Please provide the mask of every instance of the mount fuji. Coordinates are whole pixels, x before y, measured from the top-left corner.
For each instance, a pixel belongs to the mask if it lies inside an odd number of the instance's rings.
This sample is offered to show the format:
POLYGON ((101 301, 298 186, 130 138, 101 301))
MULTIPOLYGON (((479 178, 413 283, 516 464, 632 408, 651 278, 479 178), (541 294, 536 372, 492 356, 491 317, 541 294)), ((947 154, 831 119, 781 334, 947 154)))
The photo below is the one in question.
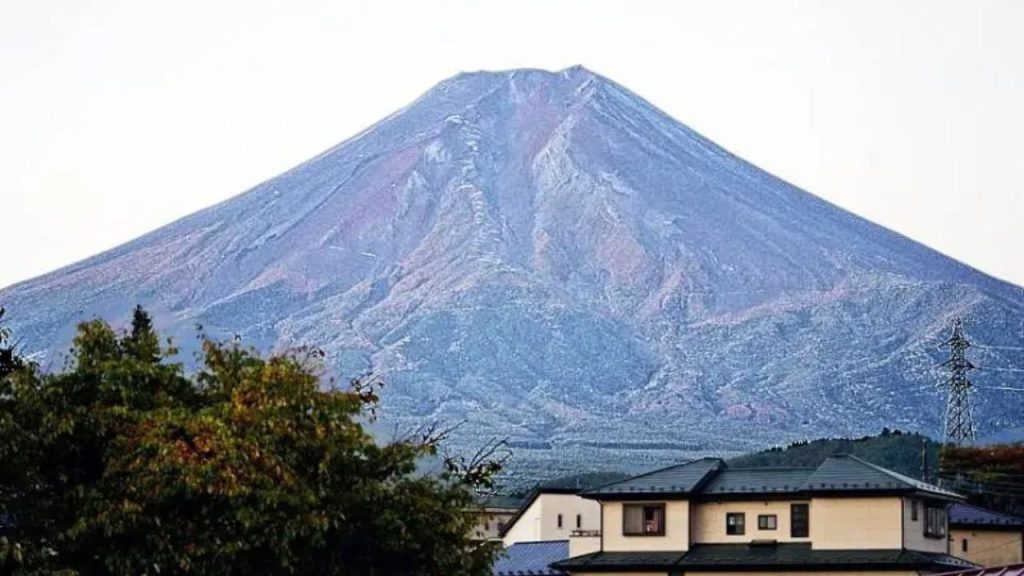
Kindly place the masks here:
MULTIPOLYGON (((614 82, 580 67, 555 72, 524 70, 459 74, 435 86, 412 104, 330 150, 242 194, 95 257, 0 291, 15 334, 44 365, 65 353, 75 322, 95 316, 124 322, 137 302, 153 311, 158 327, 187 344, 200 323, 210 335, 237 335, 263 349, 293 344, 319 345, 340 378, 372 370, 384 377, 383 422, 401 427, 430 421, 461 422, 451 442, 464 448, 489 437, 509 437, 522 470, 646 466, 657 461, 708 453, 732 453, 807 437, 873 433, 885 426, 937 434, 943 418, 937 367, 951 317, 963 316, 971 339, 993 346, 973 350, 975 364, 998 366, 1014 360, 997 346, 1019 346, 1024 336, 1024 292, 798 189, 731 154, 614 82)), ((982 434, 1024 425, 1023 394, 1012 390, 1011 372, 988 372, 974 400, 982 434)))

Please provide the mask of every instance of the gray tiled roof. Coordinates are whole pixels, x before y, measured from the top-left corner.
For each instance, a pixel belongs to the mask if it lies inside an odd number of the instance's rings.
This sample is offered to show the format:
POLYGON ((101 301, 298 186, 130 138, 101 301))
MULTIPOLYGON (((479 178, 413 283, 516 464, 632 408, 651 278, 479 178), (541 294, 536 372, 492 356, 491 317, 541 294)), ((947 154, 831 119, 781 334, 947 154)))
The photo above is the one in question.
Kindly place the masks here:
POLYGON ((669 494, 682 495, 692 493, 706 481, 711 473, 726 466, 722 460, 713 458, 707 458, 678 465, 672 466, 585 491, 581 495, 594 497, 607 496, 616 496, 632 494, 669 494))
POLYGON ((806 480, 816 470, 812 468, 764 468, 736 469, 726 468, 713 477, 700 493, 707 495, 716 494, 752 494, 790 493, 800 491, 806 480))
POLYGON ((870 550, 816 550, 804 542, 767 545, 735 544, 699 544, 687 551, 665 552, 599 552, 572 558, 555 563, 555 567, 565 570, 590 571, 659 569, 674 570, 709 570, 775 567, 825 570, 865 568, 870 569, 901 569, 947 570, 976 567, 971 563, 951 555, 898 549, 870 550))
POLYGON ((501 509, 518 510, 524 502, 523 498, 501 495, 492 495, 490 496, 482 497, 477 500, 478 504, 483 507, 493 509, 501 509))
POLYGON ((494 576, 536 576, 559 575, 564 573, 549 566, 553 563, 567 559, 569 552, 569 545, 567 540, 527 542, 513 544, 500 553, 495 562, 492 572, 494 576))
POLYGON ((793 495, 807 496, 823 493, 924 493, 938 498, 959 499, 963 497, 953 492, 900 474, 849 455, 832 456, 816 468, 757 468, 730 469, 719 459, 704 459, 662 469, 583 492, 581 496, 599 499, 634 498, 676 496, 692 498, 721 498, 750 496, 793 495))
POLYGON ((961 496, 953 492, 903 475, 870 463, 851 455, 841 455, 828 458, 808 478, 803 489, 810 492, 845 492, 884 491, 917 491, 950 498, 961 498, 961 496))
POLYGON ((966 503, 957 503, 950 507, 949 520, 951 526, 998 527, 1011 527, 1024 530, 1024 518, 991 510, 966 503))
POLYGON ((660 569, 667 570, 677 565, 686 553, 685 551, 637 551, 635 552, 597 552, 571 558, 555 563, 554 566, 563 570, 590 571, 640 569, 660 569))

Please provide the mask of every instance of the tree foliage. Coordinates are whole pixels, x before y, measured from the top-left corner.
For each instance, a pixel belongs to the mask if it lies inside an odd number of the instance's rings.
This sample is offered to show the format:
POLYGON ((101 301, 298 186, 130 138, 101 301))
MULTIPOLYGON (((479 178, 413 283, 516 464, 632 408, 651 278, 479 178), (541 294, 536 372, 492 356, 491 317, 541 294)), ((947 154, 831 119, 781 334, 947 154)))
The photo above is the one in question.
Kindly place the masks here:
POLYGON ((970 500, 985 507, 1018 514, 1024 514, 1024 442, 1014 444, 997 444, 986 446, 948 446, 943 449, 941 477, 954 488, 969 495, 970 500))
POLYGON ((470 542, 474 490, 489 486, 499 465, 484 451, 468 461, 449 459, 439 473, 427 474, 417 471, 420 459, 437 455, 444 433, 433 427, 384 444, 376 441, 362 425, 376 413, 379 382, 361 378, 348 387, 322 386, 318 350, 299 349, 265 358, 236 342, 222 343, 203 338, 198 372, 187 376, 182 366, 171 361, 175 349, 161 343, 146 312, 136 309, 130 331, 118 333, 101 320, 80 324, 68 369, 49 375, 23 362, 3 376, 0 403, 0 512, 7 518, 2 550, 3 573, 88 575, 117 574, 475 575, 489 574, 495 550, 489 545, 470 542))
POLYGON ((796 442, 784 447, 776 447, 731 459, 728 464, 737 467, 817 467, 829 457, 839 454, 851 454, 876 464, 912 477, 922 478, 923 468, 927 468, 928 480, 933 481, 938 468, 939 444, 922 435, 884 428, 880 434, 853 439, 841 438, 830 438, 796 442), (925 462, 922 462, 922 447, 924 447, 925 462))

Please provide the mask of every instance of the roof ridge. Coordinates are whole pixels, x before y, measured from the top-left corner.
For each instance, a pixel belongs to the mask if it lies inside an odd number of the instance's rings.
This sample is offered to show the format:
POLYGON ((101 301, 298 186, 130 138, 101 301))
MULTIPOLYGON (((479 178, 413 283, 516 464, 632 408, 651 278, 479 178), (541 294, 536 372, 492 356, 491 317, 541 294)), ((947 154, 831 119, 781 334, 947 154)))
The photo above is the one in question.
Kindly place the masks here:
POLYGON ((716 457, 704 457, 685 462, 666 466, 623 479, 604 484, 585 490, 581 491, 581 494, 593 493, 607 487, 645 477, 661 472, 677 468, 691 465, 700 462, 709 460, 718 462, 727 469, 727 465, 723 459, 716 457))
POLYGON ((925 481, 916 479, 871 462, 852 454, 845 453, 829 456, 819 467, 819 469, 831 460, 849 460, 883 474, 897 482, 912 490, 921 490, 948 497, 963 498, 960 494, 925 481))
POLYGON ((768 471, 777 470, 815 470, 819 468, 816 466, 746 466, 736 467, 731 466, 721 471, 730 470, 764 470, 768 471))
POLYGON ((883 473, 908 486, 915 489, 919 487, 918 484, 932 486, 931 484, 923 481, 916 480, 910 477, 862 459, 852 454, 847 454, 846 457, 871 468, 883 473))
POLYGON ((528 541, 522 541, 513 543, 508 547, 519 545, 533 545, 540 544, 563 543, 567 543, 570 541, 567 539, 549 539, 551 540, 528 541))

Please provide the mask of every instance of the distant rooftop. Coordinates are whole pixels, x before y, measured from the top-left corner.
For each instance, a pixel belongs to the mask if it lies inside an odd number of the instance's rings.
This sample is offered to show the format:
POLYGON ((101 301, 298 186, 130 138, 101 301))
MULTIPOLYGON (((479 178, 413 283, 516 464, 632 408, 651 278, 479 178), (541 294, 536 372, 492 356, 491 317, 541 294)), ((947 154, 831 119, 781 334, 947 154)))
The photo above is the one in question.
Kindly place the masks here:
POLYGON ((525 499, 517 497, 504 495, 492 495, 478 498, 478 504, 484 508, 518 510, 523 503, 525 499))
POLYGON ((568 559, 569 553, 568 540, 556 540, 552 541, 525 542, 513 544, 500 553, 494 565, 493 576, 549 576, 562 575, 563 572, 550 567, 550 564, 568 559))
POLYGON ((946 499, 962 499, 957 493, 906 476, 849 455, 832 456, 816 468, 730 468, 720 459, 707 458, 661 469, 583 492, 583 496, 596 499, 642 498, 654 495, 685 498, 696 497, 762 496, 775 494, 870 493, 918 493, 946 499))
POLYGON ((992 527, 1014 527, 1024 530, 1024 517, 1003 513, 966 503, 957 503, 950 508, 949 521, 951 526, 992 527))

